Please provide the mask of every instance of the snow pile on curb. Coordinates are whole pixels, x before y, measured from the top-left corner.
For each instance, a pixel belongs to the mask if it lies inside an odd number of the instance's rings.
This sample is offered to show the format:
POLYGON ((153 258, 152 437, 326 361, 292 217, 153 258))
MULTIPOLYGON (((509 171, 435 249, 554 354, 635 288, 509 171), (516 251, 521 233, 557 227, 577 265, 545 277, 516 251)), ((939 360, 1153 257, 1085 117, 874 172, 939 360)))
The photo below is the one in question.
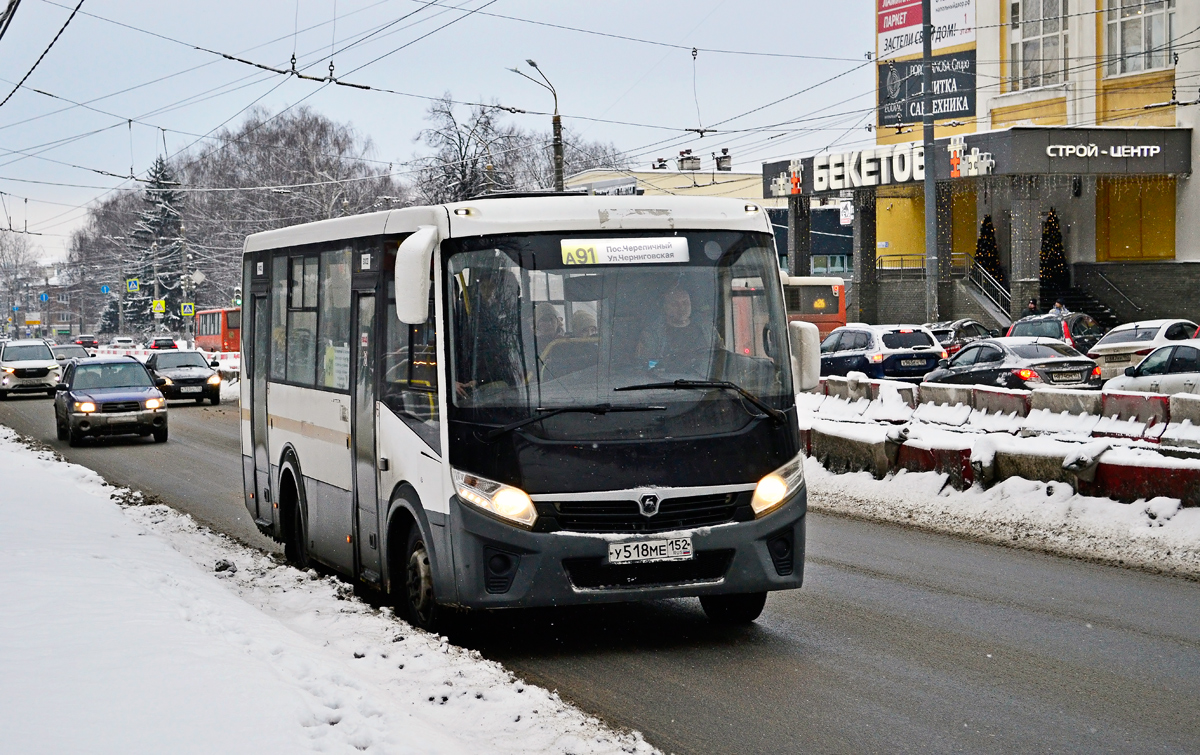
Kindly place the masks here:
POLYGON ((617 733, 545 690, 524 683, 500 666, 357 600, 347 584, 277 563, 271 556, 240 545, 164 505, 142 505, 141 495, 109 486, 91 470, 21 446, 13 431, 0 427, 0 556, 0 721, 5 752, 278 753, 316 752, 447 753, 505 752, 634 753, 654 751, 637 733, 617 733))
POLYGON ((1179 499, 1155 498, 1130 504, 1074 494, 1070 485, 1058 482, 1036 482, 1013 476, 986 490, 977 486, 960 492, 946 485, 946 474, 900 472, 878 481, 868 473, 833 474, 813 458, 807 458, 805 468, 810 510, 870 520, 881 520, 982 541, 1157 572, 1200 578, 1200 508, 1181 508, 1179 499))

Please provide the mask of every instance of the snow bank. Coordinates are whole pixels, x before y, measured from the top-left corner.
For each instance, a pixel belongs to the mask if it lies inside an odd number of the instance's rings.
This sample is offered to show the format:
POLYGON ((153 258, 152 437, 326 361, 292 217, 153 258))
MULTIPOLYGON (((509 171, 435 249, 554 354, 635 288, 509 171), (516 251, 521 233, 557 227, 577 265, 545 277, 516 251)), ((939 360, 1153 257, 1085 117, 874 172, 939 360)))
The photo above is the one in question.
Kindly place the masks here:
POLYGON ((1200 578, 1200 508, 1181 508, 1178 499, 1155 498, 1130 504, 1075 494, 1069 484, 1057 482, 1036 482, 1017 477, 1005 479, 986 491, 978 486, 961 492, 946 486, 946 474, 899 472, 881 481, 866 473, 832 474, 810 457, 805 468, 811 510, 856 518, 887 521, 978 540, 1094 561, 1200 578))
POLYGON ((353 598, 347 584, 288 567, 196 524, 191 518, 162 505, 138 505, 140 496, 108 486, 92 471, 19 446, 12 430, 0 428, 0 557, 0 728, 5 752, 220 753, 380 752, 393 753, 557 752, 588 753, 653 751, 638 734, 613 732, 545 690, 526 684, 499 666, 353 598))

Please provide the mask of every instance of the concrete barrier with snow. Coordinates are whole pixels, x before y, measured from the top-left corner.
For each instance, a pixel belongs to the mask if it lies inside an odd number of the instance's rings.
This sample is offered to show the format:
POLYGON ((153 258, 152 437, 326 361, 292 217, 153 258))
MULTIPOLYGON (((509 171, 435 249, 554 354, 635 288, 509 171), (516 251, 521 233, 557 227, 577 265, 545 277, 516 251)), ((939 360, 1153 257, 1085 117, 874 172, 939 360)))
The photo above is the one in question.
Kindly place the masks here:
POLYGON ((1065 412, 1070 414, 1095 415, 1100 415, 1102 395, 1099 391, 1089 391, 1045 388, 1032 391, 1030 399, 1030 410, 1044 410, 1057 414, 1065 412))

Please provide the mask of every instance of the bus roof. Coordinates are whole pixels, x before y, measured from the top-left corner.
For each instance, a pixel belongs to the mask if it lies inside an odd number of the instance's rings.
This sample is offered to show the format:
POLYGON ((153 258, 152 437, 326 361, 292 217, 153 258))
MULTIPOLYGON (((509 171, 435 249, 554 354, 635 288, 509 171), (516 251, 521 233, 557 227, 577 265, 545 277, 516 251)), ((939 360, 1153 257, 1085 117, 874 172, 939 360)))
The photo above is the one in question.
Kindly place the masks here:
POLYGON ((742 199, 670 196, 582 196, 509 197, 486 197, 441 205, 412 207, 321 221, 258 233, 247 237, 244 248, 246 252, 315 243, 407 233, 423 225, 436 225, 442 238, 544 231, 695 230, 732 230, 770 232, 771 228, 766 212, 760 204, 742 199))
POLYGON ((806 276, 783 276, 783 284, 799 286, 802 285, 808 285, 845 286, 844 279, 840 277, 806 276))

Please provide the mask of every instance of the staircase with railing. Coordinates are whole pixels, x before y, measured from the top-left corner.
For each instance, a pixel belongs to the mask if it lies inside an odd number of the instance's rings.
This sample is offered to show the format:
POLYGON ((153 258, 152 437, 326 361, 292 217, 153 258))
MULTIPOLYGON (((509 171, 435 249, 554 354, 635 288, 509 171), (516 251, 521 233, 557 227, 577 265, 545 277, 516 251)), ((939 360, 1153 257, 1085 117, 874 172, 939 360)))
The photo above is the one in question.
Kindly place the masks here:
MULTIPOLYGON (((1011 312, 1011 294, 1003 284, 977 263, 973 255, 968 252, 956 252, 951 255, 951 277, 965 279, 973 289, 989 301, 1001 312, 1006 314, 1011 312)), ((876 259, 876 277, 881 280, 890 280, 925 279, 925 254, 879 254, 876 259)))

